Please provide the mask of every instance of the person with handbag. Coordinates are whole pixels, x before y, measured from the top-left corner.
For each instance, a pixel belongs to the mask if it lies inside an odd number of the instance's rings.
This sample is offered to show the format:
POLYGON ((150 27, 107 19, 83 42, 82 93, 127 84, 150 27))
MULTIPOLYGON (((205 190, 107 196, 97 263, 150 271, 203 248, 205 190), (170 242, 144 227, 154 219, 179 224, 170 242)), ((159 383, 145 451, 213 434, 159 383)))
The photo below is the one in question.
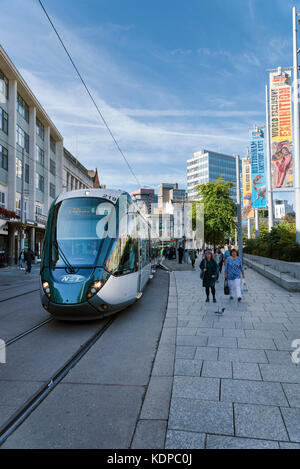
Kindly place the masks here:
POLYGON ((206 291, 206 302, 209 302, 209 295, 211 290, 213 298, 213 302, 216 303, 215 293, 216 294, 215 288, 215 284, 218 276, 218 266, 214 259, 212 251, 206 251, 204 258, 200 264, 201 273, 200 277, 203 281, 203 286, 206 291))
POLYGON ((225 280, 229 282, 230 299, 233 300, 233 290, 235 287, 237 297, 239 303, 242 299, 241 286, 241 275, 245 279, 244 269, 240 257, 239 257, 236 249, 231 249, 230 257, 226 260, 225 267, 225 273, 224 271, 225 280))

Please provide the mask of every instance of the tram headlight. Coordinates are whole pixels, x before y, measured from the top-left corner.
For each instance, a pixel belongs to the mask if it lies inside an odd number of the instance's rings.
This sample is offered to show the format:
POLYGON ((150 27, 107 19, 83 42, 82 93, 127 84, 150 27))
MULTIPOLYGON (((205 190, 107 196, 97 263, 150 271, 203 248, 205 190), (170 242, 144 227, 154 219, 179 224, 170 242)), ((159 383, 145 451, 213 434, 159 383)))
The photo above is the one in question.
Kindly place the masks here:
POLYGON ((93 282, 90 286, 87 293, 87 298, 89 299, 97 293, 103 286, 106 282, 106 280, 100 280, 93 282))
POLYGON ((45 294, 49 299, 51 295, 50 289, 50 286, 48 282, 47 281, 43 281, 45 282, 42 282, 42 287, 45 294))

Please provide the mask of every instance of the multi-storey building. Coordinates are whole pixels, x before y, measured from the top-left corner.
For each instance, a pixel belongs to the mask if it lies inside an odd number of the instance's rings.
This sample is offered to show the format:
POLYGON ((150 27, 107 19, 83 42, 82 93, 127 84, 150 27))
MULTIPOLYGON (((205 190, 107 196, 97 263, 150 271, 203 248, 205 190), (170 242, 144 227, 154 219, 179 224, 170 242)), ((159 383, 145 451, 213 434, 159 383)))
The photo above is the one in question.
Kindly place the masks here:
MULTIPOLYGON (((236 184, 236 165, 234 156, 227 155, 205 150, 201 150, 201 151, 194 153, 192 158, 187 160, 187 185, 188 199, 196 199, 198 194, 196 187, 201 184, 217 180, 220 176, 224 176, 224 180, 236 184)), ((233 188, 232 194, 235 199, 235 190, 233 188)))
POLYGON ((90 172, 74 157, 63 147, 63 137, 36 98, 25 81, 0 45, 0 265, 11 264, 17 261, 20 245, 21 230, 25 230, 25 248, 30 247, 38 257, 41 253, 41 247, 46 225, 48 210, 52 202, 61 191, 87 187, 100 187, 97 170, 90 172), (22 212, 22 199, 24 202, 22 212))
POLYGON ((279 220, 283 218, 287 215, 289 214, 294 215, 293 205, 289 204, 287 200, 276 199, 274 202, 274 206, 275 210, 274 211, 275 219, 279 220))
POLYGON ((95 176, 90 175, 90 171, 86 168, 64 147, 64 156, 63 163, 64 173, 64 178, 62 190, 65 192, 66 191, 74 190, 83 188, 90 188, 94 187, 94 180, 95 176))
POLYGON ((24 211, 24 219, 26 244, 39 254, 41 242, 46 221, 46 217, 50 203, 62 189, 62 180, 60 176, 62 172, 63 152, 63 138, 1 46, 0 47, 0 188, 2 213, 0 239, 0 251, 7 251, 8 262, 11 264, 17 256, 20 227, 22 180, 23 175, 24 211))
POLYGON ((132 199, 136 204, 141 212, 145 214, 151 214, 152 210, 152 204, 155 204, 157 201, 157 196, 156 198, 154 189, 150 189, 140 188, 130 194, 132 198, 132 199))

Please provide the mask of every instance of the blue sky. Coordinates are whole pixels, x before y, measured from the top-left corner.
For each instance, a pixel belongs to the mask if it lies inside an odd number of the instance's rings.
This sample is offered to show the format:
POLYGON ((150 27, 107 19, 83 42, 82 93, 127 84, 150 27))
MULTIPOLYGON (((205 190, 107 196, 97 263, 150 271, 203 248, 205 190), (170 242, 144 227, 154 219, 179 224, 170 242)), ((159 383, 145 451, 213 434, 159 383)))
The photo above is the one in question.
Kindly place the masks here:
MULTIPOLYGON (((161 182, 176 182, 184 186, 186 182, 186 159, 201 148, 232 154, 245 154, 248 143, 248 129, 254 124, 263 125, 265 118, 265 85, 268 79, 266 68, 292 65, 292 7, 296 2, 288 0, 162 0, 44 0, 44 4, 62 36, 82 74, 86 80, 129 161, 143 186, 155 186, 161 182)), ((91 168, 98 166, 101 180, 110 187, 132 190, 136 188, 136 184, 113 144, 84 91, 36 0, 1 0, 1 43, 63 135, 66 147, 77 156, 82 163, 91 168)))

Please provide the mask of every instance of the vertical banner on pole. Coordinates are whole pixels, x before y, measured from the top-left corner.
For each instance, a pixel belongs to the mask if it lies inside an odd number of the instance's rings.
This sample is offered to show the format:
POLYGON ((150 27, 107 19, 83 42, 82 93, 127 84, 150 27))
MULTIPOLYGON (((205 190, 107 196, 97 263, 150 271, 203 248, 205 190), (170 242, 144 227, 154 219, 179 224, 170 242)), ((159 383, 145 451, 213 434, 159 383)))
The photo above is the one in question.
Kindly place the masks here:
POLYGON ((254 210, 252 204, 252 196, 251 173, 251 164, 249 159, 243 159, 242 162, 242 167, 243 189, 243 201, 242 218, 246 219, 247 218, 253 218, 254 216, 254 210))
POLYGON ((253 197, 252 204, 254 209, 261 209, 266 208, 267 204, 266 193, 266 179, 265 162, 264 139, 264 133, 262 129, 258 130, 250 130, 249 134, 250 136, 250 150, 251 172, 252 196, 253 197))
POLYGON ((292 108, 291 85, 291 71, 282 72, 279 68, 278 72, 274 72, 270 73, 270 129, 271 151, 272 173, 272 184, 273 188, 284 188, 293 187, 293 169, 292 140, 292 108))

